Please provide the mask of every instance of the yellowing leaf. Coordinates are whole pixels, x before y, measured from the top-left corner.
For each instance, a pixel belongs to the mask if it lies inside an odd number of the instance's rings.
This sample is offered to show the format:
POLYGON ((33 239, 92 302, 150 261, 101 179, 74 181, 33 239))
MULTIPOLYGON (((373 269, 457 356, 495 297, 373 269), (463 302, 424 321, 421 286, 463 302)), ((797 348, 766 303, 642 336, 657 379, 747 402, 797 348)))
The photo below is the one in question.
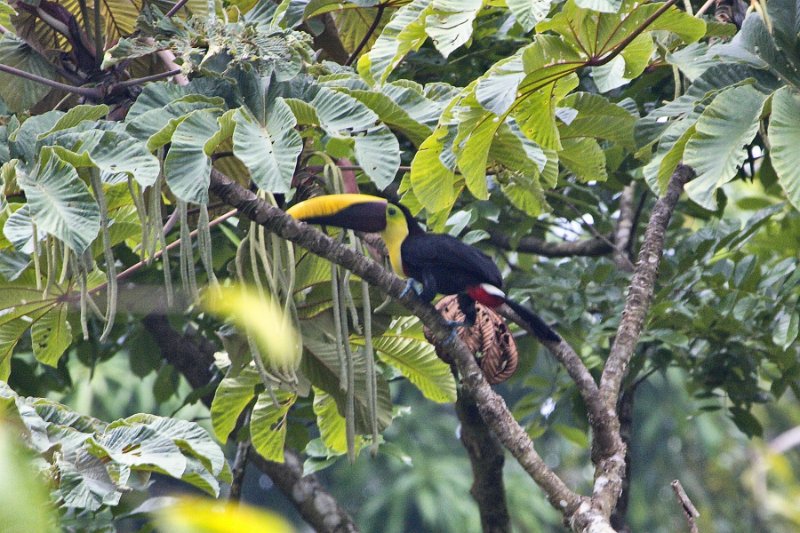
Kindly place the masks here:
POLYGON ((295 530, 286 520, 272 513, 262 511, 246 505, 223 502, 199 498, 181 497, 175 505, 162 510, 156 515, 156 524, 161 531, 168 531, 172 533, 236 533, 245 532, 278 533, 291 533, 295 530))
POLYGON ((207 310, 230 320, 249 335, 253 336, 261 349, 265 364, 272 368, 283 370, 293 370, 298 367, 300 360, 299 344, 297 334, 288 317, 284 315, 281 309, 270 297, 250 288, 239 286, 229 286, 207 291, 204 300, 204 305, 207 310))

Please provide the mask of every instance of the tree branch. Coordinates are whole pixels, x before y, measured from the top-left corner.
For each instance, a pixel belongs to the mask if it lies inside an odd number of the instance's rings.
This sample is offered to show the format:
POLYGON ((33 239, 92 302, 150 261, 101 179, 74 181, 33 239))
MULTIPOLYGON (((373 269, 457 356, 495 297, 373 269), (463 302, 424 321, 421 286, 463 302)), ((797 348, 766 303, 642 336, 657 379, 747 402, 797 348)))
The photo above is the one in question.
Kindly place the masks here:
POLYGON ((606 255, 612 252, 613 248, 603 239, 595 238, 578 241, 555 243, 529 236, 521 239, 518 244, 514 245, 509 237, 493 229, 489 229, 489 242, 495 246, 504 250, 535 254, 547 257, 562 257, 585 256, 592 257, 606 255))
POLYGON ((210 191, 231 206, 239 209, 240 213, 281 237, 307 248, 312 252, 346 268, 394 298, 418 317, 432 331, 436 344, 445 351, 455 360, 465 388, 473 397, 483 418, 505 446, 534 480, 545 492, 550 503, 567 517, 572 516, 580 507, 588 508, 588 501, 568 488, 564 483, 545 463, 533 447, 533 443, 526 432, 513 417, 507 407, 503 398, 494 393, 475 362, 473 355, 458 338, 450 339, 450 329, 442 318, 430 304, 417 299, 415 295, 407 294, 401 297, 406 283, 370 259, 338 243, 312 226, 298 222, 280 210, 257 198, 255 194, 236 183, 216 170, 212 170, 210 191))
POLYGON ((472 467, 473 483, 470 492, 477 504, 481 518, 482 532, 487 533, 506 533, 511 531, 510 519, 507 506, 503 479, 504 451, 497 439, 482 419, 475 403, 463 389, 459 389, 456 404, 456 413, 461 423, 460 438, 467 452, 472 467))
POLYGON ((682 486, 679 480, 676 479, 670 484, 681 506, 689 526, 691 533, 698 533, 698 527, 695 520, 700 516, 700 514, 689 498, 682 486))
MULTIPOLYGON (((618 437, 620 432, 620 424, 616 412, 622 382, 642 330, 653 295, 658 266, 663 251, 667 226, 684 186, 694 175, 693 169, 684 165, 679 165, 670 179, 666 195, 658 200, 654 206, 628 292, 621 322, 601 377, 600 396, 605 412, 609 414, 605 422, 611 425, 607 429, 618 437)), ((625 445, 621 443, 611 446, 599 441, 593 451, 596 462, 595 484, 591 503, 603 516, 608 517, 614 508, 622 488, 625 465, 625 445)))
POLYGON ((385 5, 382 4, 377 7, 377 12, 374 20, 361 41, 354 51, 350 56, 344 65, 352 65, 359 55, 377 28, 379 24, 385 9, 385 5))
MULTIPOLYGON (((266 460, 251 449, 249 455, 249 461, 257 468, 269 476, 275 484, 295 506, 304 520, 310 524, 316 531, 330 533, 357 533, 358 529, 350 516, 326 490, 314 475, 303 476, 302 462, 296 452, 288 448, 284 450, 285 463, 278 463, 266 460)), ((166 316, 152 313, 143 319, 143 324, 158 345, 163 358, 178 369, 195 389, 206 387, 213 381, 213 354, 217 350, 213 343, 200 335, 180 334, 172 328, 166 316)), ((205 405, 210 406, 214 390, 210 390, 202 399, 205 405)))
POLYGON ((635 190, 635 183, 630 183, 624 187, 620 196, 619 205, 619 217, 614 232, 614 241, 615 245, 613 255, 615 263, 619 269, 630 272, 633 271, 633 265, 629 255, 630 245, 633 235, 633 226, 636 213, 633 206, 635 190))
POLYGON ((45 78, 4 64, 0 64, 0 71, 48 86, 57 89, 90 98, 100 98, 102 95, 102 91, 95 87, 79 87, 66 84, 45 78))

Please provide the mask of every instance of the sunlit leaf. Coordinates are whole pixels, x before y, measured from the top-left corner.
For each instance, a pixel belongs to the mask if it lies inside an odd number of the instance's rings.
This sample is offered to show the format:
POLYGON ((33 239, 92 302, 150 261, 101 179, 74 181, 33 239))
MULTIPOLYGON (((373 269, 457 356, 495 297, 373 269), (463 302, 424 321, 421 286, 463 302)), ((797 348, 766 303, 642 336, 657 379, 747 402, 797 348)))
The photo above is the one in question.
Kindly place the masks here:
POLYGON ((250 426, 250 433, 252 445, 257 452, 265 458, 272 461, 283 462, 284 458, 284 446, 287 428, 287 413, 297 398, 296 394, 280 390, 273 390, 278 405, 274 403, 272 395, 268 392, 263 392, 259 395, 251 413, 250 426))
POLYGON ((400 147, 396 137, 385 125, 367 131, 365 135, 358 135, 354 137, 356 158, 364 171, 379 189, 383 189, 393 182, 400 165, 400 147))
POLYGON ((423 44, 427 37, 425 30, 425 20, 428 14, 432 12, 432 0, 415 0, 396 11, 368 53, 361 56, 358 62, 358 71, 361 76, 372 84, 382 84, 407 53, 418 49, 423 44))
POLYGON ((221 110, 215 109, 203 109, 191 112, 185 118, 176 128, 171 138, 171 145, 164 163, 164 174, 171 191, 181 200, 204 205, 208 203, 208 188, 210 183, 211 159, 205 150, 205 145, 218 131, 218 119, 221 115, 221 110))
POLYGON ((67 319, 69 307, 66 303, 60 303, 51 309, 32 324, 31 329, 31 337, 34 355, 42 363, 55 367, 63 353, 70 345, 72 341, 71 327, 67 319))
POLYGON ((551 4, 551 0, 507 0, 508 7, 515 16, 517 21, 523 28, 527 32, 531 31, 538 22, 546 17, 550 9, 551 4))

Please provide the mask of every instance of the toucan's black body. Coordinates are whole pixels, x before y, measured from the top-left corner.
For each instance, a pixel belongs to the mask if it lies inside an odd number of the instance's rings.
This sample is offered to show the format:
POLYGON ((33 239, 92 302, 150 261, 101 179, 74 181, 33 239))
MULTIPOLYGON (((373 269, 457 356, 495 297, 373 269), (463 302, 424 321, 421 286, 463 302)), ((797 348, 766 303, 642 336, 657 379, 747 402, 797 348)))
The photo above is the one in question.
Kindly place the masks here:
POLYGON ((491 258, 476 248, 448 235, 425 232, 405 206, 374 196, 347 194, 315 198, 296 205, 287 212, 294 217, 312 223, 330 225, 368 232, 380 232, 387 246, 395 271, 422 284, 421 298, 429 302, 438 294, 457 294, 468 325, 475 320, 475 300, 491 308, 506 304, 525 320, 539 339, 556 342, 561 338, 536 314, 506 297, 502 290, 503 281, 499 269, 491 258))
POLYGON ((411 234, 402 242, 401 249, 403 267, 407 276, 421 282, 424 290, 419 296, 428 302, 437 294, 456 294, 466 291, 467 287, 478 286, 485 283, 502 289, 502 277, 496 265, 487 255, 475 248, 449 235, 428 233, 411 234))

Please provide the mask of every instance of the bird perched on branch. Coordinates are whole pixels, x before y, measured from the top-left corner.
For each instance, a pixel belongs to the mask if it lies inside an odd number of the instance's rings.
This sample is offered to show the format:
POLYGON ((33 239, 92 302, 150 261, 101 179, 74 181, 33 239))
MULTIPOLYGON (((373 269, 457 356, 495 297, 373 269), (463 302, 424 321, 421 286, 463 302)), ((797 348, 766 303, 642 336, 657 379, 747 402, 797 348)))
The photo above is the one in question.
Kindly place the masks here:
POLYGON ((456 294, 467 323, 453 325, 471 325, 475 319, 475 300, 492 309, 507 305, 528 324, 539 340, 557 342, 560 338, 538 315, 508 298, 502 290, 503 281, 498 268, 491 258, 476 248, 448 235, 425 232, 405 206, 376 196, 360 194, 336 194, 317 197, 301 202, 290 208, 287 213, 296 219, 314 224, 334 226, 358 231, 379 233, 386 244, 392 269, 401 277, 410 278, 406 291, 414 287, 414 280, 423 286, 417 293, 421 299, 430 302, 436 294, 456 294))

